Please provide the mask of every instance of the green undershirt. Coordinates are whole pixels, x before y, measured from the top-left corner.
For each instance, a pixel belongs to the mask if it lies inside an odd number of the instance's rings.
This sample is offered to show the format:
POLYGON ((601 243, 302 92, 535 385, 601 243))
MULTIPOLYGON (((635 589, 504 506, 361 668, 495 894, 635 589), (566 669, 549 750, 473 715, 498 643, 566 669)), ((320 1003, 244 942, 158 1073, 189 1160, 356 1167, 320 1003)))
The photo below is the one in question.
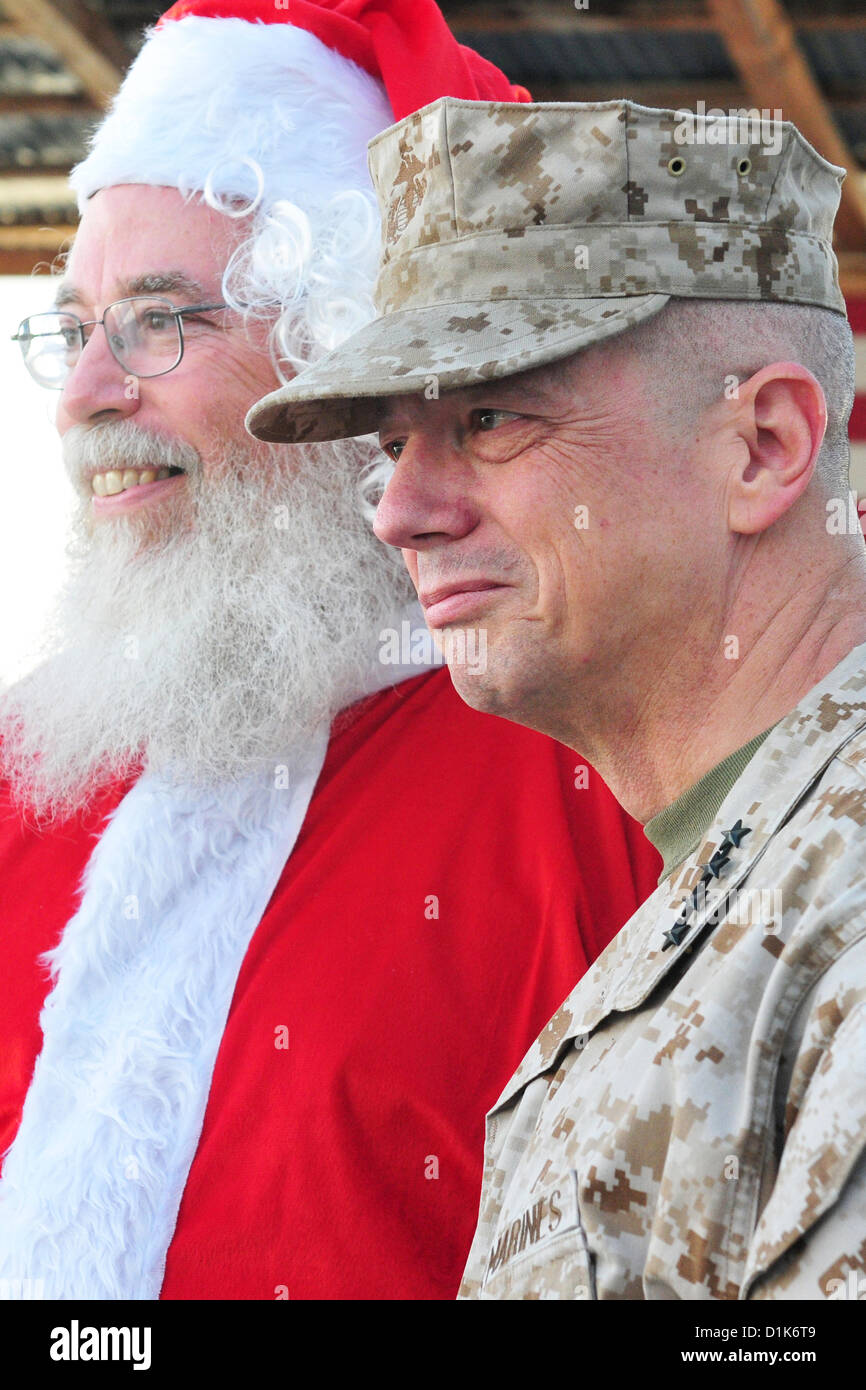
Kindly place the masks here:
POLYGON ((724 759, 664 809, 645 824, 643 832, 663 857, 664 864, 658 883, 699 847, 727 795, 772 729, 768 729, 724 759))

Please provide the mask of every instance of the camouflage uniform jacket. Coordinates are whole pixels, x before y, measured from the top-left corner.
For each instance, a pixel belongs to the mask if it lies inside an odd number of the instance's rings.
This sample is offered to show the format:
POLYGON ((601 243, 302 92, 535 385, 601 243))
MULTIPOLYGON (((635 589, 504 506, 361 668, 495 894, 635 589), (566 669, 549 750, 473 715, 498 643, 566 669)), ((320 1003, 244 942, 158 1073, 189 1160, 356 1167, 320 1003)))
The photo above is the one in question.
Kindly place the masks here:
POLYGON ((866 646, 859 646, 772 731, 727 796, 700 852, 667 877, 587 973, 531 1049, 487 1120, 485 1176, 479 1223, 459 1296, 487 1298, 652 1299, 843 1298, 866 1265, 866 646))

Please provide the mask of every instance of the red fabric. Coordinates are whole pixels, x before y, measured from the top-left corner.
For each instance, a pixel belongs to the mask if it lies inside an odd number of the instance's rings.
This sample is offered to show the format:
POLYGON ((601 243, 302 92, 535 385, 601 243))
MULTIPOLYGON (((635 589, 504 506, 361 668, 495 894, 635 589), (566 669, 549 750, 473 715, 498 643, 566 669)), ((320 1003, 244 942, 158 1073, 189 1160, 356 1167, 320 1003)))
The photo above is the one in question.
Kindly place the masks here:
POLYGON ((531 101, 527 89, 510 84, 504 74, 493 64, 454 38, 435 0, 290 0, 286 8, 277 8, 273 0, 179 0, 161 18, 157 27, 189 16, 244 19, 251 22, 291 24, 309 32, 334 51, 351 60, 382 81, 389 96, 396 122, 442 96, 501 102, 531 101))
POLYGON ((48 987, 48 975, 38 957, 58 943, 59 935, 79 904, 78 884, 105 820, 131 785, 130 781, 102 794, 88 815, 73 820, 42 836, 23 824, 10 805, 7 786, 0 781, 0 979, 0 1160, 5 1153, 18 1129, 22 1104, 42 1042, 38 1019, 48 987))
MULTIPOLYGON (((535 1037, 584 970, 655 886, 659 857, 593 771, 585 788, 575 788, 576 755, 540 735, 468 709, 455 694, 446 670, 437 670, 368 700, 350 726, 335 734, 298 841, 243 963, 217 1062, 201 1139, 189 1176, 168 1258, 163 1298, 274 1300, 285 1286, 290 1298, 453 1298, 474 1231, 481 1180, 483 1118, 535 1037), (289 1049, 274 1046, 280 1027, 289 1029, 289 1049)), ((5 976, 0 1005, 0 1153, 13 1139, 40 1042, 37 1015, 48 986, 35 955, 55 943, 75 904, 75 888, 111 797, 87 821, 40 835, 21 831, 12 813, 0 820, 0 952, 5 976)))
MULTIPOLYGON (((849 437, 852 442, 861 444, 866 442, 866 382, 862 369, 858 367, 858 375, 855 399, 849 423, 849 437)), ((848 298, 847 303, 847 310, 858 353, 858 362, 866 361, 866 299, 848 298)))
POLYGON ((866 298, 858 298, 852 297, 847 299, 846 304, 847 311, 852 330, 855 335, 861 335, 866 334, 866 298))

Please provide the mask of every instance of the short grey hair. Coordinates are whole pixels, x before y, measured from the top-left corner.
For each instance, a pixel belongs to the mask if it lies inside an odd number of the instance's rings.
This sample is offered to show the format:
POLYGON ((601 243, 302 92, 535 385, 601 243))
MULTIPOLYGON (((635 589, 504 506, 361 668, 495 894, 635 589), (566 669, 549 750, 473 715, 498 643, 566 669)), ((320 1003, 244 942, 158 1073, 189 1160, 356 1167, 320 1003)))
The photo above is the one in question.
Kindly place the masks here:
POLYGON ((622 339, 611 339, 611 347, 619 342, 653 362, 649 385, 659 404, 670 409, 672 402, 684 401, 696 413, 723 396, 726 378, 746 380, 763 367, 780 360, 795 360, 811 372, 824 390, 828 417, 827 428, 816 469, 817 486, 828 496, 846 495, 849 485, 849 449, 847 431, 855 393, 855 362, 852 330, 845 315, 824 308, 790 303, 673 299, 655 316, 627 332, 622 339))

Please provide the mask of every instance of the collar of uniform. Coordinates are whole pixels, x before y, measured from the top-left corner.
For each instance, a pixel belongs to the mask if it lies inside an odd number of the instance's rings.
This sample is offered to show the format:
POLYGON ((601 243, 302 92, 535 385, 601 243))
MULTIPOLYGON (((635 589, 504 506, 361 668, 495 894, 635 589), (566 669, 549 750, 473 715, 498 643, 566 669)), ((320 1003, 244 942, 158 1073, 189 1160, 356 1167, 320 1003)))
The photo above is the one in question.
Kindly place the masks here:
POLYGON ((667 878, 701 846, 720 806, 770 732, 768 728, 724 759, 644 825, 644 834, 662 856, 664 864, 658 879, 659 885, 667 878))
POLYGON ((538 1074, 551 1070, 567 1047, 587 1037, 612 1011, 622 1012, 639 1007, 669 970, 681 963, 682 952, 694 944, 718 906, 752 871, 774 836, 812 784, 840 751, 866 724, 866 644, 856 647, 772 730, 722 804, 698 856, 690 858, 679 873, 663 881, 584 976, 531 1048, 497 1103, 498 1109, 538 1074), (731 853, 730 863, 708 890, 699 911, 693 916, 682 946, 662 951, 664 930, 675 922, 685 898, 701 879, 703 865, 738 818, 751 831, 731 853))

